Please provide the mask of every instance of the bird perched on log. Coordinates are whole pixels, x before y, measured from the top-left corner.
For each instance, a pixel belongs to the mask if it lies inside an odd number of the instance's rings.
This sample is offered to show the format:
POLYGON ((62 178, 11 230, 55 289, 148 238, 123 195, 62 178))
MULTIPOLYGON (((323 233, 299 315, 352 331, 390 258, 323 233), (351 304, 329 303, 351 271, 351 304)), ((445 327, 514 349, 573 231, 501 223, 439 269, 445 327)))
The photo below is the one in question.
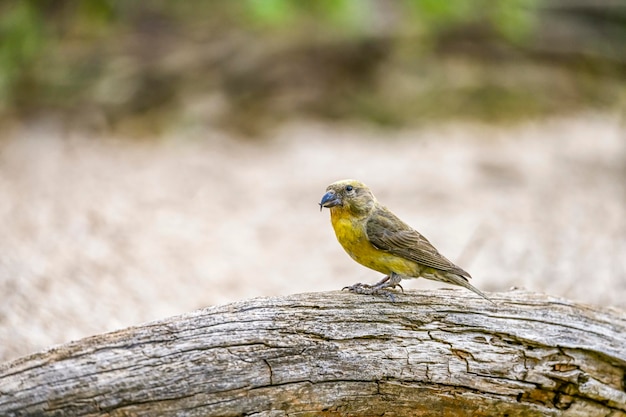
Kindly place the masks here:
POLYGON ((344 249, 354 260, 363 265, 386 275, 383 279, 373 285, 359 283, 343 288, 359 294, 378 294, 400 285, 401 278, 416 278, 421 277, 436 281, 462 286, 490 301, 486 295, 469 283, 470 274, 447 259, 423 236, 401 220, 387 208, 379 203, 368 187, 357 180, 348 179, 335 182, 328 186, 319 204, 321 210, 325 207, 330 209, 331 222, 337 238, 344 249))

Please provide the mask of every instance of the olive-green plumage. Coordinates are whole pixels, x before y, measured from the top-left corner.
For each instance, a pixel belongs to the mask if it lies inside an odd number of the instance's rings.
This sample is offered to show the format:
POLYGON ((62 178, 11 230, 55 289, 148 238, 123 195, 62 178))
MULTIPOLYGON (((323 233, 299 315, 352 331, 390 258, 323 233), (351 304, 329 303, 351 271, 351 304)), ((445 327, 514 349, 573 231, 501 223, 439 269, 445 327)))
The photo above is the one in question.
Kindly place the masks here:
POLYGON ((433 280, 462 286, 488 299, 483 293, 468 282, 470 274, 447 259, 422 235, 402 221, 388 209, 379 203, 366 185, 356 180, 342 180, 329 185, 319 207, 329 207, 331 214, 331 220, 337 239, 349 255, 355 260, 365 266, 385 274, 385 278, 375 285, 357 284, 347 288, 354 292, 372 294, 387 288, 398 286, 401 278, 413 278, 422 277, 433 280))

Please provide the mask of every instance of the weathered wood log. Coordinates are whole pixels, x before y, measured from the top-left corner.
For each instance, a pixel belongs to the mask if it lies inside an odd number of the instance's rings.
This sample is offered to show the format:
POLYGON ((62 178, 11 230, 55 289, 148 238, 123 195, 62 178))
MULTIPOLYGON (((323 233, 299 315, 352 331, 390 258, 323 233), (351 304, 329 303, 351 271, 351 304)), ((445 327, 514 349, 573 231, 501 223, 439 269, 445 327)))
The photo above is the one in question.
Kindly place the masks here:
POLYGON ((517 291, 493 296, 497 304, 491 304, 464 290, 444 290, 428 292, 399 294, 393 299, 336 292, 254 299, 203 310, 107 334, 94 336, 0 365, 0 416, 234 416, 333 415, 586 416, 626 416, 626 318, 623 312, 575 304, 565 300, 517 291))

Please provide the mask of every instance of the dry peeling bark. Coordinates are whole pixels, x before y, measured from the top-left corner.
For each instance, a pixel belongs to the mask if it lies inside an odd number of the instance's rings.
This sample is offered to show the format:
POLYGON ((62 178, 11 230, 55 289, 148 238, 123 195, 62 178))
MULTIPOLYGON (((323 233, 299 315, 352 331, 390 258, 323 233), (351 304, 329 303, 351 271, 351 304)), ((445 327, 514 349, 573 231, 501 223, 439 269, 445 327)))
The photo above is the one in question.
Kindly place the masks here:
POLYGON ((626 416, 626 318, 623 312, 575 304, 569 301, 518 291, 493 296, 497 304, 489 303, 464 290, 444 290, 432 292, 398 294, 393 302, 387 298, 338 292, 303 294, 274 298, 255 299, 207 309, 107 334, 91 337, 23 358, 0 366, 0 416, 202 416, 403 415, 516 416, 626 416))

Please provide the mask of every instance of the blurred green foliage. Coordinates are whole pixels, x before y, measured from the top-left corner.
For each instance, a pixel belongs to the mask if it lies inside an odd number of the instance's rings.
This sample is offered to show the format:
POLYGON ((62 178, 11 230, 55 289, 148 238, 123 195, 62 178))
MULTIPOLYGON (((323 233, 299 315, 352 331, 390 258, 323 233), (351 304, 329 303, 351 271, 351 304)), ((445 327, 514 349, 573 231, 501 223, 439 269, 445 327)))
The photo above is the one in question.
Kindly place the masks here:
POLYGON ((321 25, 334 30, 338 29, 346 32, 363 33, 367 27, 368 22, 371 18, 370 13, 374 12, 371 3, 357 0, 321 0, 317 1, 307 0, 303 1, 289 0, 247 0, 244 12, 251 17, 251 23, 259 25, 265 25, 279 29, 296 24, 305 20, 316 21, 321 25))
POLYGON ((0 18, 0 38, 2 42, 0 46, 0 98, 5 107, 11 99, 13 91, 22 78, 28 77, 25 73, 31 66, 45 46, 46 42, 43 19, 33 2, 26 1, 14 3, 10 8, 5 6, 0 18))
MULTIPOLYGON (((493 27, 501 35, 509 39, 521 40, 531 32, 535 11, 534 7, 536 0, 399 0, 393 4, 393 13, 402 16, 401 22, 405 29, 410 26, 414 28, 421 28, 421 32, 436 33, 454 26, 475 22, 485 22, 493 27)), ((254 22, 280 28, 294 24, 305 19, 314 19, 339 29, 352 31, 363 35, 368 33, 376 13, 384 13, 384 8, 389 6, 376 1, 358 0, 246 0, 247 13, 253 18, 254 22)))
POLYGON ((229 125, 254 125, 260 120, 277 120, 275 116, 293 111, 331 118, 357 117, 388 125, 448 115, 464 115, 494 119, 546 113, 573 105, 611 105, 623 99, 623 82, 626 63, 626 8, 580 3, 571 6, 559 0, 400 0, 393 2, 378 0, 217 0, 198 2, 91 0, 76 2, 65 0, 0 1, 0 117, 22 117, 36 111, 59 111, 73 118, 100 118, 111 124, 138 116, 166 121, 188 111, 183 102, 202 93, 210 103, 222 103, 220 111, 191 111, 197 118, 229 125))
POLYGON ((46 64, 45 55, 59 52, 62 47, 60 43, 66 34, 76 30, 93 34, 113 22, 114 2, 109 0, 93 0, 82 2, 76 2, 47 0, 26 0, 22 1, 5 1, 0 3, 0 104, 4 110, 21 101, 19 95, 30 90, 37 90, 40 83, 45 82, 45 76, 41 76, 47 69, 38 67, 46 64))

